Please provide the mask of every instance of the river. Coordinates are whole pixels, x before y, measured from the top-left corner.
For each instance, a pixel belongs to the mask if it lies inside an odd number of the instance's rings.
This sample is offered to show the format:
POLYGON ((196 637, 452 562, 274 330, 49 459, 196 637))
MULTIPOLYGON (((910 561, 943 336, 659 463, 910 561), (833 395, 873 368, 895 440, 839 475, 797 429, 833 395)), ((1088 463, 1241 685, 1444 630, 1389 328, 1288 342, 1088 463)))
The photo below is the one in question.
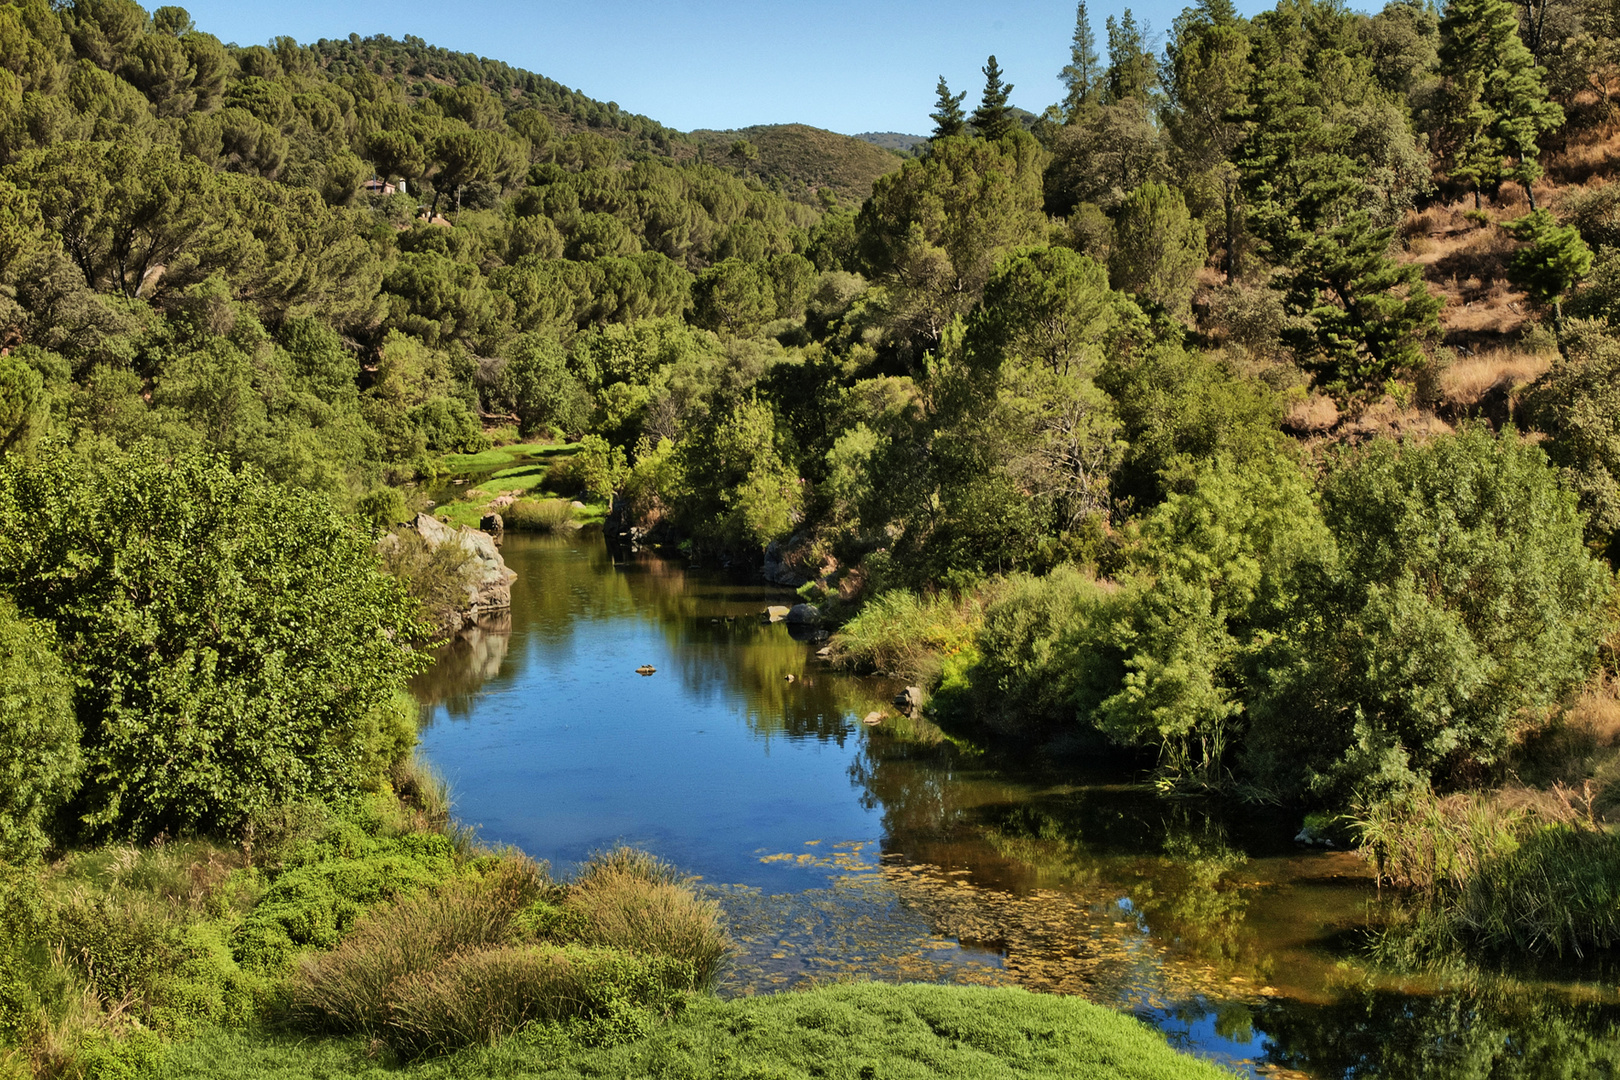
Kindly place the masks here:
POLYGON ((1002 761, 890 706, 896 684, 829 671, 802 634, 759 618, 767 603, 793 603, 792 594, 646 552, 611 552, 599 531, 553 537, 508 535, 503 554, 516 574, 511 617, 464 634, 414 683, 423 714, 422 750, 453 785, 456 815, 491 843, 513 845, 565 874, 592 852, 623 843, 648 849, 693 874, 723 902, 740 953, 720 992, 750 994, 847 977, 1008 985, 1077 995, 1136 1014, 1165 1031, 1176 1045, 1259 1078, 1620 1076, 1620 1000, 1614 964, 1601 960, 1537 970, 1466 967, 1400 978, 1371 969, 1363 959, 1364 930, 1384 903, 1355 855, 1296 846, 1297 815, 1157 796, 1144 783, 1078 762, 1002 761))

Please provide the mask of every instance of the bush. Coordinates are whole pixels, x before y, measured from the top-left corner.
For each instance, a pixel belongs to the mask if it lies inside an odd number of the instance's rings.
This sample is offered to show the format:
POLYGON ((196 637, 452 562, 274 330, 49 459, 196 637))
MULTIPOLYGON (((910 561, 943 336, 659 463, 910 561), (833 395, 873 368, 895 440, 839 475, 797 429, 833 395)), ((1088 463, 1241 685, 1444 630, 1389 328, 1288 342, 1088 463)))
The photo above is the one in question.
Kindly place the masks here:
POLYGON ((414 528, 407 526, 382 539, 377 548, 381 569, 400 584, 419 605, 422 618, 442 633, 459 626, 458 615, 467 608, 473 584, 480 570, 476 555, 460 542, 431 544, 414 528))
POLYGON ((882 672, 920 684, 932 683, 938 676, 945 659, 971 650, 982 613, 984 598, 976 594, 957 596, 942 593, 924 597, 898 588, 881 594, 868 603, 832 640, 833 653, 839 662, 855 669, 882 672))
POLYGON ((1077 655, 1075 649, 1084 636, 1082 630, 1095 618, 1110 590, 1074 566, 1061 566, 1044 577, 1020 574, 1009 578, 1004 589, 987 608, 975 642, 981 658, 969 671, 974 712, 984 718, 999 718, 1005 727, 1075 722, 1079 680, 1094 659, 1077 655))
POLYGON ((292 997, 296 1009, 306 1018, 329 1030, 375 1034, 387 1027, 397 983, 404 979, 429 970, 447 958, 464 952, 509 943, 518 915, 547 892, 543 870, 528 860, 508 860, 482 877, 452 882, 437 891, 376 912, 361 921, 335 951, 305 959, 292 980, 292 997))
POLYGON ((71 679, 55 652, 49 632, 39 624, 20 618, 12 603, 0 596, 0 861, 28 859, 42 852, 48 843, 46 828, 51 814, 73 794, 77 787, 81 765, 78 726, 74 718, 71 679))
POLYGON ((531 1024, 576 1019, 605 1021, 624 1035, 641 1035, 649 1028, 646 1013, 668 1013, 695 984, 689 968, 681 961, 659 956, 639 957, 610 950, 565 946, 534 945, 490 949, 451 957, 438 967, 402 981, 391 1004, 387 1038, 397 1051, 409 1056, 448 1051, 479 1042, 491 1042, 531 1024))
POLYGON ((651 954, 676 960, 689 972, 694 986, 711 987, 730 951, 716 901, 700 899, 668 865, 642 853, 623 848, 591 861, 569 891, 563 907, 582 917, 575 941, 637 954, 651 954))
POLYGON ((1368 799, 1432 777, 1443 786, 1498 763, 1522 719, 1544 710, 1590 675, 1612 576, 1582 545, 1582 517, 1541 450, 1509 429, 1499 437, 1479 427, 1423 444, 1379 440, 1337 459, 1322 489, 1323 517, 1337 544, 1334 554, 1310 569, 1286 631, 1275 636, 1260 660, 1250 751, 1255 768, 1286 790, 1306 782, 1320 791, 1359 792, 1368 799))
POLYGON ((521 531, 551 532, 563 527, 573 519, 573 509, 570 499, 522 499, 510 505, 503 514, 503 521, 508 528, 521 531))

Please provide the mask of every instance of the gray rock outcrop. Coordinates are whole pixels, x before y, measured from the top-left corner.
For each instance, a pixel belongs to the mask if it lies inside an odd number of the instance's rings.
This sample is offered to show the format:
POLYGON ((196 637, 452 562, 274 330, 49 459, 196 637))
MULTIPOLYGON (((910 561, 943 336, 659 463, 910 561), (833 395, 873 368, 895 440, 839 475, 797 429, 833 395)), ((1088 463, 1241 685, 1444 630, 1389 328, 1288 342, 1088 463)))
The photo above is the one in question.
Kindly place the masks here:
POLYGON ((518 576, 506 566, 493 537, 487 533, 464 527, 457 529, 427 514, 419 514, 407 528, 417 532, 430 548, 436 549, 445 544, 458 544, 465 555, 469 572, 465 592, 465 599, 447 631, 453 633, 492 613, 510 610, 511 604, 511 582, 518 576))

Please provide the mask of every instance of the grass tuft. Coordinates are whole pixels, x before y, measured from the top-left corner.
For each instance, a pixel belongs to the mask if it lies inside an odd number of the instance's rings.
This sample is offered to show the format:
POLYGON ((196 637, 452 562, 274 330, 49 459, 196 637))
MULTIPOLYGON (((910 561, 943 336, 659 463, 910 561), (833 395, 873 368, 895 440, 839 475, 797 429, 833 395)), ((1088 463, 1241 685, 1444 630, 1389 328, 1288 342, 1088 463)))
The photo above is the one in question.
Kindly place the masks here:
POLYGON ((569 500, 560 499, 523 499, 510 505, 503 513, 503 520, 506 527, 521 531, 551 532, 564 527, 573 519, 573 508, 569 500))

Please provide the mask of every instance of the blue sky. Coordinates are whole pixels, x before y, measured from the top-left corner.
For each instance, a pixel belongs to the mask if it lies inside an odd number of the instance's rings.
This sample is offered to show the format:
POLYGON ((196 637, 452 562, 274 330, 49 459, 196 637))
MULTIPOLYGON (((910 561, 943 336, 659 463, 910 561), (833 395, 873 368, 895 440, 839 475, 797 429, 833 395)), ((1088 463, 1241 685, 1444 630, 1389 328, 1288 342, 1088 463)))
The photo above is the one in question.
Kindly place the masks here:
MULTIPOLYGON (((1067 60, 1075 10, 1073 0, 1004 0, 995 4, 953 0, 826 0, 813 4, 746 3, 739 0, 602 0, 592 3, 515 0, 428 3, 423 0, 293 0, 272 4, 195 0, 185 4, 200 29, 237 44, 260 44, 281 33, 303 42, 361 34, 418 35, 433 44, 507 61, 682 130, 798 121, 850 134, 873 129, 926 134, 937 77, 943 73, 955 90, 968 90, 970 108, 983 85, 980 67, 992 52, 1014 87, 1013 103, 1037 112, 1062 96, 1056 74, 1067 60)), ((1183 5, 1179 0, 1146 0, 1132 5, 1138 18, 1146 18, 1159 38, 1183 5)), ((1117 0, 1095 0, 1090 11, 1101 50, 1104 18, 1125 9, 1117 0)), ((1240 0, 1239 9, 1249 13, 1264 5, 1240 0)))

